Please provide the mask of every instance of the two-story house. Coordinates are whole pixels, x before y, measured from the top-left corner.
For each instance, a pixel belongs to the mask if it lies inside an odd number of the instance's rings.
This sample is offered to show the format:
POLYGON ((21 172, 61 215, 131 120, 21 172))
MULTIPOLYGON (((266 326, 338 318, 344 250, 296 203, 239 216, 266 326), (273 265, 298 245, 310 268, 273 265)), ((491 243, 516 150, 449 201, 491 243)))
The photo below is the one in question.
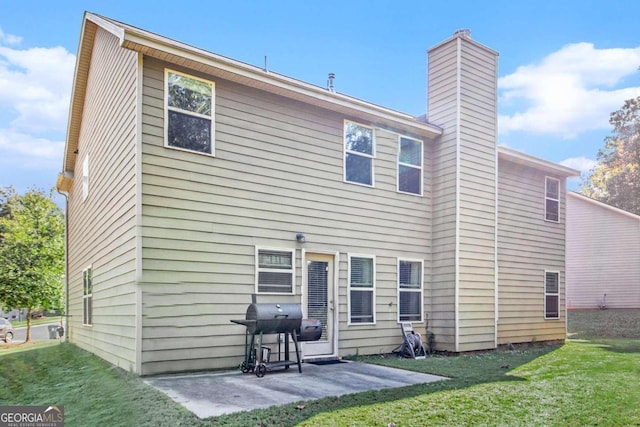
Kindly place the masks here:
POLYGON ((415 117, 199 49, 102 16, 86 13, 82 25, 62 171, 56 186, 67 195, 69 341, 117 365, 142 375, 239 366, 244 354, 244 328, 229 321, 243 317, 253 293, 260 302, 298 303, 305 315, 321 319, 324 327, 320 341, 303 343, 304 359, 389 352, 401 342, 399 322, 410 321, 418 331, 433 330, 438 349, 459 352, 494 348, 500 344, 565 339, 565 178, 578 172, 497 145, 497 53, 473 40, 464 30, 428 51, 428 116, 415 117))

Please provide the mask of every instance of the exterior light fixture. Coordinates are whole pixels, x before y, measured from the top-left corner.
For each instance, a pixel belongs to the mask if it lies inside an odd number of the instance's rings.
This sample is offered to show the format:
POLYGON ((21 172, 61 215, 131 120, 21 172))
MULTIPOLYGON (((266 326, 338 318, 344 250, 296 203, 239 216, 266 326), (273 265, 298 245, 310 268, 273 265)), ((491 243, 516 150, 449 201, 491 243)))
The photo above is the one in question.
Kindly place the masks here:
POLYGON ((301 233, 297 233, 296 235, 296 239, 298 243, 304 243, 305 241, 305 235, 301 233))

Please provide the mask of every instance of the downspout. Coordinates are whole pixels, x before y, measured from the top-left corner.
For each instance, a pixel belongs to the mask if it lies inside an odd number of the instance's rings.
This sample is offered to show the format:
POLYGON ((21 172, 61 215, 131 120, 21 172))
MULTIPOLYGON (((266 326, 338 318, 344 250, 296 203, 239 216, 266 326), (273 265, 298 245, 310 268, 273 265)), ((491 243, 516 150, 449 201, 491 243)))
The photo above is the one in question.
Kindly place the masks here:
POLYGON ((68 249, 68 227, 69 223, 68 214, 68 199, 69 193, 61 191, 56 189, 57 192, 65 198, 65 231, 64 235, 65 247, 64 259, 65 267, 65 318, 64 327, 66 330, 64 336, 64 340, 68 342, 70 329, 69 326, 69 272, 68 249))
POLYGON ((461 211, 460 207, 461 173, 461 110, 461 85, 462 41, 457 37, 456 44, 456 118, 455 130, 456 134, 456 138, 455 189, 455 229, 454 290, 454 322, 454 346, 455 352, 459 352, 460 344, 459 340, 460 330, 460 315, 459 311, 460 301, 460 233, 461 211))

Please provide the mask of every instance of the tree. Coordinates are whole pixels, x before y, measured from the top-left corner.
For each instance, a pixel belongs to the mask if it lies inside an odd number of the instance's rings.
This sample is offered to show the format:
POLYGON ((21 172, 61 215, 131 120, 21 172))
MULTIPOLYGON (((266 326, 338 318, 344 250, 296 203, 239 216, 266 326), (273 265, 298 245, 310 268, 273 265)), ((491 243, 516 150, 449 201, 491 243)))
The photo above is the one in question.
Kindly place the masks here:
POLYGON ((625 101, 621 109, 612 113, 609 120, 613 128, 613 134, 605 138, 605 147, 599 150, 597 157, 598 163, 586 178, 582 186, 582 192, 587 196, 627 211, 640 215, 640 97, 625 101))
POLYGON ((48 196, 41 191, 29 190, 23 195, 17 194, 13 188, 0 189, 0 211, 4 213, 0 218, 0 298, 4 306, 11 308, 27 308, 27 329, 26 342, 31 340, 31 314, 33 309, 41 307, 46 309, 54 307, 62 308, 64 299, 64 217, 60 208, 52 199, 52 192, 48 196))

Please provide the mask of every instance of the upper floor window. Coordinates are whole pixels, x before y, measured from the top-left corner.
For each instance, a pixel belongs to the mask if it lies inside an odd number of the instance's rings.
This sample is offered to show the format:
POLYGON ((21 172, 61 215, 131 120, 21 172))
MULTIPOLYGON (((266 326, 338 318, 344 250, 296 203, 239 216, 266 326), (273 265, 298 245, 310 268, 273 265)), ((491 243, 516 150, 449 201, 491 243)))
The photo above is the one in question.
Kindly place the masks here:
POLYGON ((560 181, 557 179, 549 177, 545 177, 545 220, 555 222, 559 222, 560 190, 560 181))
POLYGON ((258 293, 275 293, 292 294, 294 290, 293 288, 295 267, 294 262, 294 250, 264 249, 256 249, 256 285, 258 293))
POLYGON ((559 319, 559 272, 551 272, 547 271, 545 274, 545 299, 544 303, 545 319, 559 319))
POLYGON ((83 325, 92 325, 92 310, 93 288, 93 278, 92 267, 88 267, 87 269, 83 270, 83 325))
POLYGON ((375 323, 375 259, 373 256, 359 255, 349 255, 349 323, 375 323))
POLYGON ((213 138, 214 132, 214 83, 178 72, 167 69, 165 75, 166 85, 165 126, 166 146, 196 152, 213 155, 215 154, 213 138))
POLYGON ((344 128, 344 180, 348 182, 370 186, 374 186, 373 160, 375 156, 375 149, 374 132, 373 128, 347 121, 345 121, 344 128))
POLYGON ((398 260, 398 292, 399 306, 398 318, 399 322, 421 322, 423 319, 423 288, 422 284, 423 276, 423 262, 420 260, 398 260))
POLYGON ((422 169, 423 149, 423 145, 421 141, 401 136, 399 138, 398 161, 398 173, 397 188, 399 192, 422 195, 423 167, 422 169))

